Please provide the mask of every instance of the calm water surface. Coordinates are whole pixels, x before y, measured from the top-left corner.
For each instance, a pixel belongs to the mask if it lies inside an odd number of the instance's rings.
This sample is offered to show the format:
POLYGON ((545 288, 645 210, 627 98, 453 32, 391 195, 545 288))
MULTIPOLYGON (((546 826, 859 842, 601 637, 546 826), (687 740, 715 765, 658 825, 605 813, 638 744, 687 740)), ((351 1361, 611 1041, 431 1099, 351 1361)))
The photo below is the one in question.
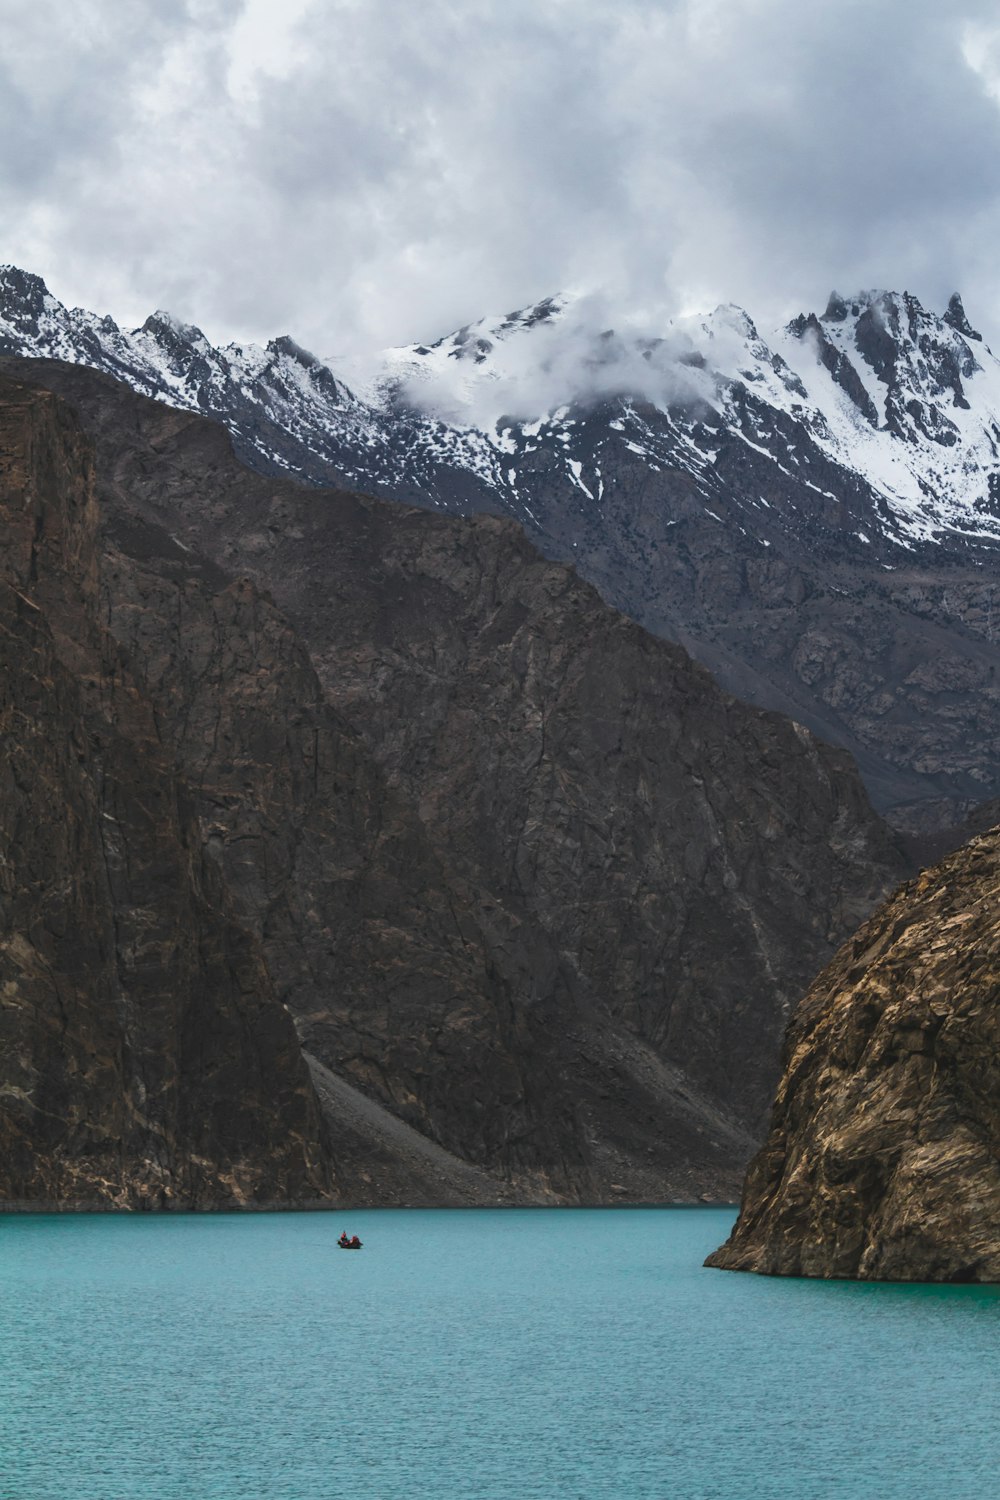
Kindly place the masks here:
POLYGON ((729 1232, 730 1211, 669 1210, 379 1211, 342 1216, 0 1217, 0 1495, 6 1500, 425 1500, 578 1500, 761 1500, 842 1496, 849 1500, 983 1500, 1000 1492, 1000 1292, 994 1289, 869 1286, 778 1281, 701 1269, 701 1259, 729 1232), (345 1225, 367 1242, 361 1254, 340 1253, 333 1242, 345 1225))

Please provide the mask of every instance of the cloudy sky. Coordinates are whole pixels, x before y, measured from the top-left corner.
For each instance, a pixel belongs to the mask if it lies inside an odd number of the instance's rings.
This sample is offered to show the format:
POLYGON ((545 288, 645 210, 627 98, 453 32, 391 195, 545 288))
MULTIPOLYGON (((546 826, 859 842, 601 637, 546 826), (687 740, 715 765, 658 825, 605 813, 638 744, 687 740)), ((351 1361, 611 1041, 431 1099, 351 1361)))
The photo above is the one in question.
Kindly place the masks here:
POLYGON ((0 155, 4 212, 0 257, 41 273, 58 296, 133 325, 158 305, 199 324, 216 340, 290 333, 324 356, 434 336, 488 312, 504 312, 562 288, 604 288, 627 309, 657 318, 730 300, 744 304, 763 326, 823 301, 831 287, 905 286, 937 308, 959 287, 972 320, 1000 339, 1000 27, 995 4, 976 0, 722 0, 166 0, 0 0, 0 155))

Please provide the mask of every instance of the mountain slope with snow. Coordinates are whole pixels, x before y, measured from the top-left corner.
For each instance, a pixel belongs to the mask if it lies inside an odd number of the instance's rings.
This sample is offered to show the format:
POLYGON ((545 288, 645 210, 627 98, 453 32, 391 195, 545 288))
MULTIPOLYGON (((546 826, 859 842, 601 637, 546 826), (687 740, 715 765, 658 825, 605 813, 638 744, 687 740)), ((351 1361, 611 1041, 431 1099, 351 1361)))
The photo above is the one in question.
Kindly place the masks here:
POLYGON ((92 314, 62 307, 39 279, 8 267, 0 273, 0 353, 93 365, 152 397, 225 422, 242 457, 255 468, 317 484, 338 483, 454 513, 489 511, 514 517, 548 555, 571 559, 607 599, 657 633, 679 640, 736 694, 793 716, 856 754, 875 801, 903 826, 947 822, 1000 789, 1000 691, 995 627, 997 550, 1000 545, 1000 364, 970 325, 957 295, 939 318, 907 293, 875 292, 831 298, 823 315, 805 314, 766 336, 735 306, 652 330, 622 321, 600 299, 566 295, 471 325, 434 342, 388 351, 366 370, 317 359, 288 338, 215 350, 199 330, 158 312, 132 333, 92 314))
MULTIPOLYGON (((706 317, 676 320, 661 337, 598 328, 588 299, 554 298, 502 320, 485 319, 434 344, 388 351, 367 398, 384 412, 406 407, 441 417, 456 434, 512 458, 530 449, 541 426, 568 450, 582 410, 598 401, 619 400, 622 410, 612 429, 655 462, 690 466, 708 493, 717 479, 718 448, 711 435, 719 425, 827 499, 814 471, 832 462, 873 492, 876 528, 903 545, 932 541, 995 543, 1000 537, 997 479, 1000 408, 1000 364, 968 323, 957 293, 943 319, 926 312, 911 295, 871 291, 848 302, 834 294, 822 318, 802 315, 764 340, 745 311, 725 305, 706 317), (639 403, 658 412, 655 437, 634 410, 639 403), (799 430, 790 442, 789 422, 799 430)), ((509 471, 495 481, 507 504, 516 509, 516 483, 509 471)), ((579 461, 565 454, 568 471, 580 483, 579 461)), ((600 488, 601 474, 595 465, 593 488, 600 488)))

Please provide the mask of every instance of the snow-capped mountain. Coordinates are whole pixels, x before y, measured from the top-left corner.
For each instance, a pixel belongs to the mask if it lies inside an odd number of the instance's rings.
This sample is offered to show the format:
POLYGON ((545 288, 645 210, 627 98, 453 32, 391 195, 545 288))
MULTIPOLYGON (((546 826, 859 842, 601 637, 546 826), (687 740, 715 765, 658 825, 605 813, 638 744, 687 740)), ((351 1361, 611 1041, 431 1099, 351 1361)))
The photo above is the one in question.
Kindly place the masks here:
MULTIPOLYGON (((150 396, 221 419, 254 462, 320 482, 336 481, 453 509, 490 507, 536 524, 532 495, 538 452, 544 448, 562 479, 597 505, 604 489, 601 446, 594 447, 596 407, 607 440, 657 468, 688 470, 709 505, 734 489, 728 447, 733 440, 825 500, 842 498, 823 478, 831 464, 851 476, 851 487, 869 490, 869 528, 905 546, 928 541, 990 545, 1000 539, 1000 364, 969 324, 957 293, 940 319, 907 293, 869 292, 847 300, 833 295, 823 316, 803 315, 763 339, 745 311, 724 305, 705 317, 676 320, 659 334, 602 327, 607 305, 587 297, 554 297, 501 318, 487 318, 431 343, 388 350, 351 387, 334 373, 338 361, 322 362, 285 335, 266 344, 213 347, 199 329, 158 310, 138 329, 124 332, 111 319, 59 304, 39 278, 7 266, 0 270, 0 352, 62 359, 99 368, 150 396)), ((745 495, 751 512, 765 501, 745 495)))
POLYGON ((650 328, 619 318, 599 298, 564 295, 468 326, 436 341, 387 351, 366 368, 312 356, 288 338, 215 349, 198 329, 160 312, 130 333, 106 318, 61 306, 38 278, 10 267, 0 271, 0 353, 89 364, 157 399, 225 422, 245 462, 315 484, 337 484, 460 513, 485 510, 514 518, 551 555, 570 560, 615 604, 656 632, 679 639, 734 692, 797 718, 855 753, 880 806, 941 798, 942 818, 1000 790, 1000 682, 993 621, 1000 511, 1000 364, 970 324, 957 294, 939 317, 907 293, 876 291, 831 299, 822 315, 805 314, 766 335, 736 306, 650 328))
POLYGON ((872 492, 874 527, 905 546, 928 541, 995 542, 1000 536, 997 483, 1000 406, 1000 364, 969 324, 957 293, 940 319, 909 295, 875 291, 846 300, 834 294, 823 316, 803 315, 763 339, 744 310, 724 305, 705 317, 676 320, 658 337, 598 328, 586 300, 555 298, 501 320, 484 320, 434 344, 388 351, 380 376, 368 388, 369 403, 383 410, 400 401, 446 420, 456 440, 479 454, 477 467, 515 514, 519 508, 518 460, 534 451, 542 431, 562 459, 568 479, 591 498, 603 488, 599 455, 578 450, 577 432, 595 401, 619 401, 621 410, 608 422, 619 443, 656 466, 689 469, 709 501, 714 491, 732 492, 732 476, 720 462, 720 442, 734 438, 825 499, 839 496, 820 482, 825 466, 835 464, 872 492))

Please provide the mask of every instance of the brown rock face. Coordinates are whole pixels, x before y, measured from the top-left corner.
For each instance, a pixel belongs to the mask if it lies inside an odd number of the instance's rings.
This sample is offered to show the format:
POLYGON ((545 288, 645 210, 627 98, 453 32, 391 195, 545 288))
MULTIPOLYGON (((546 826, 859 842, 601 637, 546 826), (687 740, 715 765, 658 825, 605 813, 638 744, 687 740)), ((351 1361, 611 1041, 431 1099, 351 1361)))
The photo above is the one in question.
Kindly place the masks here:
POLYGON ((193 1207, 315 1200, 329 1195, 333 1186, 321 1117, 290 1019, 276 999, 259 946, 236 919, 200 836, 190 794, 163 748, 152 704, 100 620, 96 521, 91 450, 65 407, 48 393, 4 383, 0 395, 0 861, 0 1199, 34 1203, 193 1207))
POLYGON ((1000 829, 993 829, 904 887, 839 952, 810 990, 791 1023, 770 1136, 749 1170, 740 1217, 731 1238, 706 1264, 770 1274, 913 1281, 1000 1281, 1000 829))
POLYGON ((102 620, 153 720, 160 755, 188 799, 192 846, 297 1022, 330 1122, 339 1191, 362 1201, 484 1201, 494 1199, 601 1201, 614 1194, 647 1201, 733 1193, 773 1086, 786 1011, 825 957, 901 873, 899 853, 868 806, 851 763, 788 722, 732 701, 678 648, 656 640, 605 606, 572 572, 543 560, 512 525, 487 518, 465 521, 253 475, 236 462, 220 428, 141 398, 90 370, 20 361, 18 369, 68 395, 96 443, 101 555, 92 572, 102 620))

